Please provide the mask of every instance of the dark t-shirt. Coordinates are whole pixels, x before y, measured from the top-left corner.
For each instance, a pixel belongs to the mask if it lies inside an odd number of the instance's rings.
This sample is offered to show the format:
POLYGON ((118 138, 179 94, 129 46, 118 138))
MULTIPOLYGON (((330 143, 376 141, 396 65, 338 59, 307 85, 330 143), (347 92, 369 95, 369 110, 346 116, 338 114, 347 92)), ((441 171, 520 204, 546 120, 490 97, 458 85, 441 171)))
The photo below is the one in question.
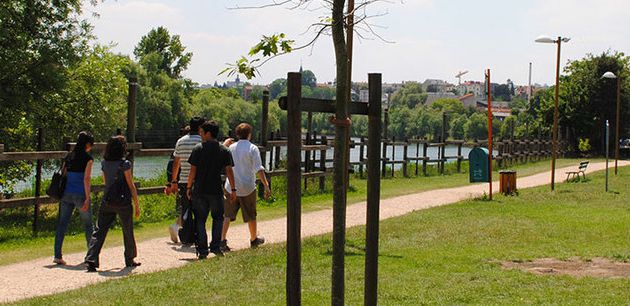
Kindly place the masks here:
POLYGON ((114 182, 119 168, 122 164, 121 168, 123 172, 127 170, 131 169, 132 166, 130 161, 126 160, 117 160, 111 161, 103 160, 101 163, 102 167, 101 168, 105 176, 106 181, 105 184, 105 193, 114 182))
POLYGON ((80 151, 78 152, 74 151, 68 154, 66 161, 66 167, 67 171, 74 172, 81 172, 81 173, 85 172, 86 166, 89 161, 93 160, 93 157, 89 155, 86 151, 80 151))
POLYGON ((196 174, 193 187, 193 191, 198 194, 213 195, 223 195, 223 190, 221 176, 222 172, 226 166, 233 166, 234 164, 230 151, 225 147, 216 141, 208 141, 201 144, 196 145, 192 152, 188 162, 192 165, 196 167, 196 174))

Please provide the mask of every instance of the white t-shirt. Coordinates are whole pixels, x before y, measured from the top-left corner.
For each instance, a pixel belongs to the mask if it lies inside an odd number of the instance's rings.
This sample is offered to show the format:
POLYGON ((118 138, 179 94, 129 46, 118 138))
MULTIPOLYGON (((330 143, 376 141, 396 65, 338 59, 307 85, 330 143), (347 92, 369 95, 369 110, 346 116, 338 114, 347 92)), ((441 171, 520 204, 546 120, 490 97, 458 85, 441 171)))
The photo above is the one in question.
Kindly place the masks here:
MULTIPOLYGON (((266 170, 262 165, 260 154, 258 147, 247 140, 240 140, 229 147, 234 163, 233 171, 236 188, 236 195, 240 197, 244 197, 250 194, 256 190, 256 174, 261 170, 266 170)), ((231 187, 228 180, 226 178, 225 189, 229 192, 231 192, 231 187)))
POLYGON ((184 135, 177 141, 174 152, 174 156, 180 158, 180 169, 179 184, 186 184, 187 182, 191 166, 188 162, 188 160, 194 147, 198 144, 202 142, 201 136, 197 135, 184 135))

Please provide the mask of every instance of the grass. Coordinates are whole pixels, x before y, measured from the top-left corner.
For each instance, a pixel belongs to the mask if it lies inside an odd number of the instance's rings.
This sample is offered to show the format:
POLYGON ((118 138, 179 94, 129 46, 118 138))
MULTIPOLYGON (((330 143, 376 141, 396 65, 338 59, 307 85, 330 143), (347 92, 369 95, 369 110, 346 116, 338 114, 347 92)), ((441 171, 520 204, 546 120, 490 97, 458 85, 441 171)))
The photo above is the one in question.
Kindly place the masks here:
MULTIPOLYGON (((31 226, 32 208, 0 211, 0 265, 4 265, 52 255, 57 218, 56 205, 49 205, 44 208, 41 214, 40 223, 41 230, 36 237, 32 236, 31 226)), ((463 163, 462 173, 455 173, 454 165, 449 165, 446 170, 449 175, 439 176, 435 174, 435 169, 431 168, 429 172, 432 176, 403 178, 400 172, 396 172, 396 177, 383 179, 381 185, 381 198, 387 198, 430 190, 464 185, 468 184, 467 163, 463 163)), ((141 219, 136 224, 136 239, 140 241, 167 235, 167 226, 174 221, 174 198, 161 195, 141 196, 141 203, 143 211, 141 219)), ((286 181, 275 177, 273 186, 276 201, 272 202, 259 201, 259 220, 267 220, 281 217, 286 214, 286 200, 284 196, 286 188, 286 181)), ((310 189, 304 191, 302 200, 303 212, 332 208, 331 196, 332 182, 327 178, 326 192, 322 193, 317 190, 317 181, 308 184, 310 189)), ((79 221, 75 216, 69 228, 69 232, 64 241, 64 253, 85 252, 85 241, 79 221)), ((366 180, 354 175, 351 179, 352 190, 348 194, 348 203, 356 203, 366 199, 366 180)), ((550 161, 541 161, 514 166, 510 168, 517 170, 520 177, 548 170, 550 161)), ((122 239, 119 228, 115 228, 113 235, 108 236, 108 246, 122 245, 122 239)), ((561 167, 579 164, 579 159, 559 159, 556 167, 561 167)), ((95 197, 92 203, 98 203, 99 199, 95 197)), ((237 223, 243 222, 238 218, 237 223)))
MULTIPOLYGON (((517 198, 499 196, 492 202, 474 200, 412 213, 404 216, 383 221, 381 227, 379 270, 379 301, 383 305, 418 304, 626 304, 630 297, 630 279, 575 278, 568 276, 540 276, 518 271, 504 271, 497 262, 503 260, 522 261, 546 257, 563 258, 578 257, 584 258, 603 257, 619 260, 630 260, 630 244, 626 235, 630 230, 630 180, 630 167, 622 167, 619 175, 610 179, 611 192, 604 193, 603 171, 593 175, 585 182, 556 185, 556 192, 551 193, 546 186, 522 190, 517 198)), ((136 304, 271 304, 280 305, 285 303, 284 278, 286 260, 284 245, 274 245, 235 253, 228 256, 190 264, 181 268, 119 279, 60 294, 23 301, 24 304, 121 304, 132 301, 136 304)), ((303 303, 309 305, 330 304, 331 239, 329 234, 304 240, 303 245, 303 303)), ((346 261, 346 304, 362 304, 365 227, 354 227, 348 231, 348 243, 346 261)))

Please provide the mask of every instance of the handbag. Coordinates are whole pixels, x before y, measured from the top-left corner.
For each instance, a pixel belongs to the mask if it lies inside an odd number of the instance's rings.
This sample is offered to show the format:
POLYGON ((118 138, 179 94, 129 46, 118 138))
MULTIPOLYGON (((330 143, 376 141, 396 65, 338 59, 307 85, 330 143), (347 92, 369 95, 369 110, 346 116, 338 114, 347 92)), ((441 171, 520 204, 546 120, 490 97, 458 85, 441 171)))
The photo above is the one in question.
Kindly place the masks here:
POLYGON ((64 173, 66 163, 66 159, 65 157, 60 167, 53 175, 49 186, 46 191, 46 194, 50 197, 56 200, 60 200, 63 196, 65 189, 67 179, 64 173))
POLYGON ((116 174, 114 181, 107 191, 103 199, 104 203, 108 206, 116 208, 126 207, 131 205, 132 200, 131 193, 127 184, 122 167, 123 161, 118 168, 116 174))

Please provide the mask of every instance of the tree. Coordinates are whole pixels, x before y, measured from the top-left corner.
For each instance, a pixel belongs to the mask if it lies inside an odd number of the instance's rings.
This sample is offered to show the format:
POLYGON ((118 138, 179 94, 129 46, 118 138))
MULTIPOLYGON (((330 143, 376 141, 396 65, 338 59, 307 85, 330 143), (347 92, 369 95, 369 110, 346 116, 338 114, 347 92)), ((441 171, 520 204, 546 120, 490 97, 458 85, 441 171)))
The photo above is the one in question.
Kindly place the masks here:
POLYGON ((144 68, 150 73, 155 73, 161 71, 165 72, 170 78, 180 78, 181 73, 188 67, 192 57, 192 52, 185 52, 186 49, 181 42, 179 34, 171 36, 168 30, 164 27, 160 26, 151 30, 148 34, 142 37, 141 40, 134 50, 134 54, 144 68))
POLYGON ((411 109, 417 105, 421 105, 425 103, 427 99, 427 94, 423 92, 421 84, 417 82, 408 82, 403 85, 401 89, 395 92, 391 100, 391 106, 394 107, 405 105, 411 109))
POLYGON ((315 88, 317 84, 317 80, 314 73, 310 70, 304 70, 302 73, 302 85, 312 87, 310 88, 315 88))
POLYGON ((280 78, 275 80, 267 87, 269 87, 270 99, 273 100, 279 97, 282 93, 286 91, 287 84, 287 80, 283 78, 280 78))
POLYGON ((465 114, 465 107, 461 101, 457 99, 451 98, 443 98, 437 100, 431 104, 431 108, 440 112, 445 112, 451 114, 465 114))

